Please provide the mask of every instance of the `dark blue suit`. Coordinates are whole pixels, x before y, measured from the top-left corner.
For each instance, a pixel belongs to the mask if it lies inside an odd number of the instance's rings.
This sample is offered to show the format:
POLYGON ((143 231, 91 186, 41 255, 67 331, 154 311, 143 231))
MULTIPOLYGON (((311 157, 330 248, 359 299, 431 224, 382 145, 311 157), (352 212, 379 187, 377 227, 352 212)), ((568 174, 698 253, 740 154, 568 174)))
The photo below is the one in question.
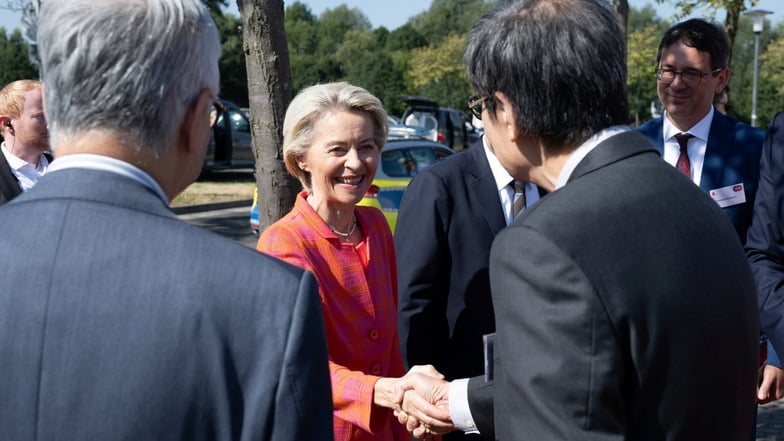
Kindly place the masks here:
MULTIPOLYGON (((715 110, 710 129, 701 178, 700 187, 707 192, 743 182, 746 201, 745 203, 722 208, 733 224, 742 243, 746 242, 746 233, 750 225, 759 176, 759 164, 764 132, 728 117, 715 110)), ((647 137, 658 151, 663 155, 663 116, 643 124, 637 130, 647 137)))
POLYGON ((784 354, 784 283, 784 233, 783 228, 784 190, 784 112, 783 112, 777 114, 772 121, 764 142, 760 167, 759 187, 754 209, 753 221, 749 229, 746 250, 757 287, 761 327, 772 343, 777 353, 784 354))
MULTIPOLYGON (((765 132, 729 117, 714 109, 714 115, 711 124, 700 183, 700 187, 707 192, 716 189, 740 183, 744 184, 746 203, 722 208, 733 224, 742 243, 746 244, 747 232, 752 220, 752 216, 758 185, 760 170, 760 159, 765 132)), ((663 116, 641 125, 637 130, 646 136, 658 151, 663 154, 663 116)), ((774 366, 782 367, 777 355, 778 350, 774 351, 769 347, 768 362, 774 366)))
POLYGON ((495 180, 480 140, 471 147, 425 169, 412 180, 402 199, 395 234, 399 281, 399 330, 404 360, 410 365, 430 363, 449 379, 478 375, 484 372, 482 335, 495 330, 488 272, 490 247, 497 233, 506 226, 495 180))

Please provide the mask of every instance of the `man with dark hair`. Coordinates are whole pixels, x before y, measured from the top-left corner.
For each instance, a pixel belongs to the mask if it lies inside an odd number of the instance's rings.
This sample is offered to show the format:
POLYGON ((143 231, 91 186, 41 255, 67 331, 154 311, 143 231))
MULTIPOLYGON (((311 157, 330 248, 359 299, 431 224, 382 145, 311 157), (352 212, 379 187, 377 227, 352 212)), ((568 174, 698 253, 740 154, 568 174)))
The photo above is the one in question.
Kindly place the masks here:
POLYGON ((664 163, 645 138, 625 125, 628 119, 625 44, 617 17, 605 0, 523 0, 509 3, 481 18, 472 31, 465 57, 469 80, 482 99, 485 131, 503 166, 517 179, 534 182, 551 192, 496 236, 490 256, 490 277, 497 332, 492 383, 480 377, 448 384, 419 376, 401 382, 402 418, 416 435, 449 430, 449 423, 502 440, 745 439, 752 430, 759 332, 753 281, 734 229, 714 202, 674 168, 664 163))
MULTIPOLYGON (((733 223, 741 243, 745 244, 750 223, 758 184, 760 159, 764 132, 724 115, 716 105, 717 99, 723 96, 725 100, 730 71, 728 67, 729 43, 727 35, 719 25, 700 19, 691 19, 676 24, 666 31, 659 45, 656 63, 657 90, 665 115, 650 121, 638 128, 649 140, 667 163, 677 168, 714 199, 733 223)), ((763 403, 784 397, 784 372, 772 346, 768 346, 769 360, 763 371, 764 375, 756 398, 763 403)))
POLYGON ((220 42, 215 23, 201 0, 44 0, 37 27, 47 118, 56 159, 34 187, 0 209, 0 402, 0 437, 4 440, 189 440, 332 440, 332 407, 323 321, 315 278, 309 273, 178 220, 167 204, 201 172, 209 137, 209 114, 218 91, 220 42))
POLYGON ((4 204, 35 185, 39 177, 46 173, 51 157, 47 152, 49 148, 49 134, 43 112, 43 104, 41 82, 34 80, 19 80, 8 84, 0 90, 0 130, 3 136, 3 142, 0 146, 0 205, 4 204))

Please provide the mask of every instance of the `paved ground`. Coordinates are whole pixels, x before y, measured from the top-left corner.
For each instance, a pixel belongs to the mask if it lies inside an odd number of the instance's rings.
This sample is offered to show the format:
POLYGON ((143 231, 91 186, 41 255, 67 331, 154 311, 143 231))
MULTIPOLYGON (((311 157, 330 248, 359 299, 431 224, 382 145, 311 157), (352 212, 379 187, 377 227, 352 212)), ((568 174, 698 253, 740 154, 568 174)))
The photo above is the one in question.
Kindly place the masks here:
POLYGON ((257 237, 250 228, 249 223, 249 217, 251 204, 248 200, 243 206, 208 211, 187 213, 188 214, 178 214, 179 217, 187 222, 201 227, 216 233, 247 246, 255 249, 257 241, 257 237))

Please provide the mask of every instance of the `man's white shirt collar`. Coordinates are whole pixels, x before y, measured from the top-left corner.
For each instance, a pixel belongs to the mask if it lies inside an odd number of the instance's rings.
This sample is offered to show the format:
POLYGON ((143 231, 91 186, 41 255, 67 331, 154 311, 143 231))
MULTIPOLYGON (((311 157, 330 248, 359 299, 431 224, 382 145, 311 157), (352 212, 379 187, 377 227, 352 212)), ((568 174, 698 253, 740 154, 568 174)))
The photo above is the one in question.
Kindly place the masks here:
POLYGON ((35 185, 38 179, 48 171, 49 167, 49 161, 43 153, 39 154, 39 160, 37 165, 28 162, 15 155, 6 147, 6 143, 2 142, 0 145, 1 154, 5 157, 13 174, 16 178, 22 191, 27 191, 35 185))
POLYGON ((676 134, 683 133, 689 133, 695 137, 707 143, 709 135, 712 120, 715 110, 712 105, 710 109, 705 117, 692 127, 683 131, 674 126, 665 112, 665 116, 663 118, 663 140, 665 143, 671 140, 676 134))
POLYGON ((485 153, 493 176, 497 186, 497 190, 500 191, 506 188, 513 179, 514 179, 502 165, 494 153, 489 147, 487 143, 486 137, 482 137, 483 147, 485 153))

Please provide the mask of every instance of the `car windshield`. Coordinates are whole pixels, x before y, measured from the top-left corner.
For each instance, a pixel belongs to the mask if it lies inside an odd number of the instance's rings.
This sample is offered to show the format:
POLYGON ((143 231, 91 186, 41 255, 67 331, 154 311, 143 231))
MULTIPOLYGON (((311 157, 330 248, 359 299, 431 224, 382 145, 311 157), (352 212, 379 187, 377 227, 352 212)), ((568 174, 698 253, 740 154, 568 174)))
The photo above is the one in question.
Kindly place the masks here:
POLYGON ((430 147, 413 147, 409 148, 393 149, 386 151, 382 151, 381 160, 382 169, 387 176, 392 177, 411 177, 445 155, 439 155, 430 147))

